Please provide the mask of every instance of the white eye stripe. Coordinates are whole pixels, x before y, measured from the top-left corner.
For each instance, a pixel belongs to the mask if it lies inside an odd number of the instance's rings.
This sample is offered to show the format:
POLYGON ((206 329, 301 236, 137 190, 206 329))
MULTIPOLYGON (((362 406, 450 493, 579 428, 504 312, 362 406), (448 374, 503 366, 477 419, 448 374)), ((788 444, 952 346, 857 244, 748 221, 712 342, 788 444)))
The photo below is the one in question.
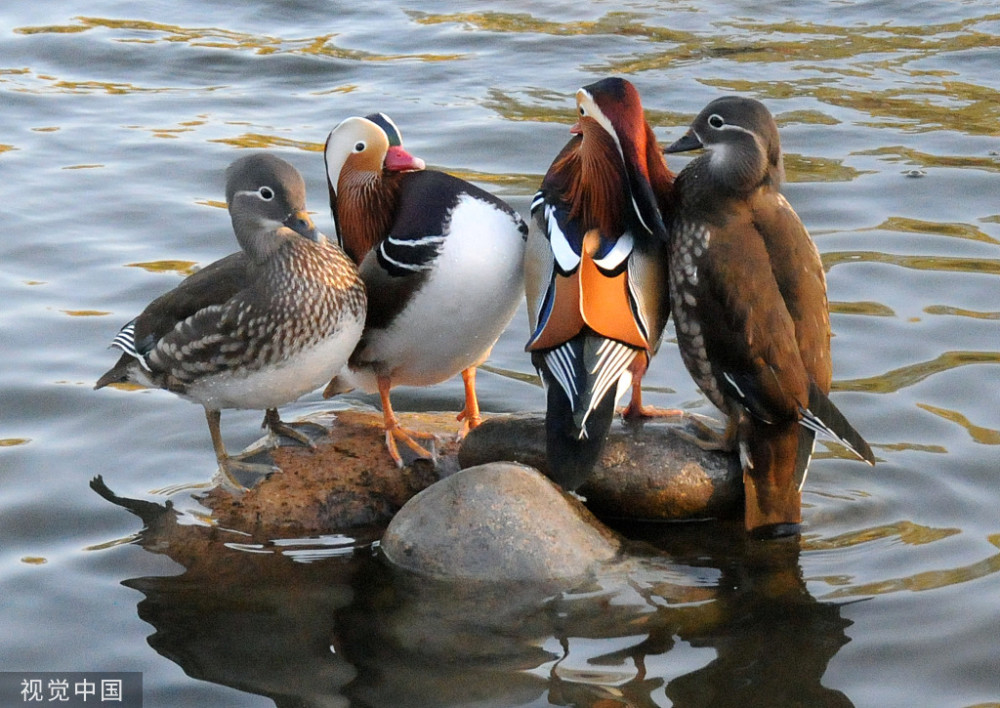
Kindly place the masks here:
POLYGON ((272 201, 276 195, 276 191, 272 188, 266 185, 254 190, 240 190, 235 192, 234 195, 249 196, 257 198, 267 202, 272 201))
POLYGON ((728 124, 722 129, 727 130, 733 130, 744 133, 752 137, 756 138, 757 134, 753 131, 749 129, 736 125, 728 124))
MULTIPOLYGON (((586 114, 582 113, 581 114, 596 120, 613 139, 620 155, 624 158, 623 151, 617 134, 610 120, 603 113, 589 92, 581 88, 578 92, 578 96, 582 96, 584 101, 588 103, 591 109, 586 114)), ((582 110, 584 105, 580 105, 582 110)))
POLYGON ((732 131, 744 133, 752 137, 756 138, 756 134, 752 130, 748 129, 736 124, 731 123, 727 123, 715 129, 722 131, 732 131))

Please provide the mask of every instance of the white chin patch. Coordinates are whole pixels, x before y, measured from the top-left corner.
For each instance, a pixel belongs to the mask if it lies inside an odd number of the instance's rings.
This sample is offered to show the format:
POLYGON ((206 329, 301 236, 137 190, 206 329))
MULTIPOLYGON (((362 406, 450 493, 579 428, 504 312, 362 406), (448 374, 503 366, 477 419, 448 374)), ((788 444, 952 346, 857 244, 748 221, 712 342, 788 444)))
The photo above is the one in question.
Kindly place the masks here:
POLYGON ((712 147, 710 154, 710 159, 709 163, 713 171, 722 172, 726 171, 730 155, 730 147, 724 143, 721 143, 712 147))

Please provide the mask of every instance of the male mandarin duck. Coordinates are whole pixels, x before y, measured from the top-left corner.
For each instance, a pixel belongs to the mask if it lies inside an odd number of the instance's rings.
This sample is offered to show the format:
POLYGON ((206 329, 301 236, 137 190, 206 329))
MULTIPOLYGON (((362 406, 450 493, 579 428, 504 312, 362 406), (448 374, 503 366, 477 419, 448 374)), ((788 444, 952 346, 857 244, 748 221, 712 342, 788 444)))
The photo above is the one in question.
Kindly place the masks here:
POLYGON ((518 308, 523 290, 523 256, 527 225, 507 203, 470 183, 441 172, 424 169, 424 163, 404 150, 399 129, 384 113, 367 116, 346 118, 328 135, 325 157, 331 205, 342 245, 358 264, 368 291, 369 304, 364 333, 345 371, 332 380, 323 395, 329 396, 356 387, 381 395, 388 451, 399 467, 405 464, 396 443, 400 441, 420 457, 434 456, 417 439, 433 440, 433 436, 403 429, 392 411, 389 389, 398 385, 426 386, 442 382, 461 372, 465 390, 465 406, 459 414, 461 436, 481 422, 475 386, 476 367, 483 362, 518 308))
POLYGON ((258 476, 274 471, 273 467, 239 461, 227 455, 219 427, 222 408, 265 409, 264 427, 311 445, 307 435, 282 422, 276 408, 317 388, 344 365, 362 334, 367 297, 356 267, 341 249, 317 231, 305 209, 305 185, 296 168, 271 154, 260 153, 238 159, 227 170, 226 198, 235 234, 242 250, 203 268, 157 299, 119 332, 112 344, 123 352, 118 362, 96 382, 96 389, 119 382, 167 390, 204 406, 216 457, 228 481, 244 488, 234 473, 246 473, 258 476))
MULTIPOLYGON (((620 78, 607 78, 579 89, 576 95, 578 120, 570 130, 574 135, 552 163, 531 206, 531 226, 526 257, 526 291, 531 332, 527 347, 547 389, 546 432, 549 475, 566 489, 574 490, 585 481, 600 453, 614 413, 615 402, 642 376, 657 346, 669 312, 666 234, 661 208, 668 208, 673 179, 643 112, 639 94, 632 84, 620 78)), ((642 411, 636 384, 630 410, 642 411)))
POLYGON ((818 431, 836 438, 866 462, 875 463, 870 447, 827 397, 831 384, 830 329, 824 270, 817 250, 805 227, 779 190, 784 173, 778 130, 773 117, 759 101, 729 95, 712 101, 695 119, 688 133, 665 150, 671 153, 704 147, 707 151, 685 166, 674 184, 676 205, 670 230, 670 274, 674 320, 682 358, 700 389, 729 417, 722 448, 739 447, 744 473, 747 529, 759 537, 795 534, 801 521, 801 490, 818 431))

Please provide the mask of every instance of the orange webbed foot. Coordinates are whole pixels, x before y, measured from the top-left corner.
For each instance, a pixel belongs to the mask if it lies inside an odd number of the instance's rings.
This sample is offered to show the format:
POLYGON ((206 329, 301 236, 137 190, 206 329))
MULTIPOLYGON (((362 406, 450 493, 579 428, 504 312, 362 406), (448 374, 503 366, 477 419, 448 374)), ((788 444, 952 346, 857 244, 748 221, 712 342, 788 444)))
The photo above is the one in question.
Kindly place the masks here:
POLYGON ((389 378, 384 376, 377 376, 377 383, 383 410, 386 446, 390 455, 398 467, 405 468, 405 463, 397 445, 397 440, 401 442, 420 458, 436 460, 436 456, 434 452, 427 449, 417 441, 418 438, 433 441, 437 439, 433 434, 410 431, 400 426, 391 406, 390 396, 391 382, 389 378))
POLYGON ((402 443, 408 448, 419 458, 436 460, 436 455, 431 444, 431 451, 418 442, 417 439, 429 440, 433 443, 436 439, 435 434, 407 430, 400 426, 395 419, 392 425, 387 425, 385 436, 386 446, 390 455, 398 467, 403 468, 406 464, 398 449, 397 440, 402 443))
POLYGON ((679 419, 685 417, 686 413, 680 409, 665 409, 652 406, 634 405, 633 401, 619 411, 624 420, 633 421, 658 418, 670 419, 675 418, 679 419))
POLYGON ((463 440, 469 432, 479 426, 484 421, 478 411, 471 413, 465 408, 456 416, 456 420, 462 422, 462 426, 456 436, 457 441, 463 440))
POLYGON ((651 406, 644 406, 642 402, 642 393, 639 380, 634 380, 632 386, 632 393, 628 405, 618 411, 624 420, 630 421, 634 421, 657 418, 684 418, 685 412, 679 409, 664 409, 651 406))

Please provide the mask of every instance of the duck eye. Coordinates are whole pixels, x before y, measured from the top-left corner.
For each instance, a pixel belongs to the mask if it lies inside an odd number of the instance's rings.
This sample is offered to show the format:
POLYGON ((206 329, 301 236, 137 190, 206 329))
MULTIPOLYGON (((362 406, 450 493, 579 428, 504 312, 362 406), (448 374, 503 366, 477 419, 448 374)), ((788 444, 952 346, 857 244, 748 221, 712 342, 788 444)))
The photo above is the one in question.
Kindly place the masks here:
POLYGON ((582 106, 580 106, 579 109, 579 115, 582 117, 587 115, 586 113, 586 109, 582 106))
POLYGON ((357 153, 363 152, 366 148, 366 142, 360 141, 355 144, 354 148, 354 152, 357 153))
POLYGON ((258 195, 265 201, 270 201, 274 198, 275 194, 272 188, 265 186, 261 186, 258 191, 258 195))
POLYGON ((721 129, 725 125, 725 121, 720 115, 716 114, 712 114, 708 119, 708 124, 713 128, 717 129, 721 129))

